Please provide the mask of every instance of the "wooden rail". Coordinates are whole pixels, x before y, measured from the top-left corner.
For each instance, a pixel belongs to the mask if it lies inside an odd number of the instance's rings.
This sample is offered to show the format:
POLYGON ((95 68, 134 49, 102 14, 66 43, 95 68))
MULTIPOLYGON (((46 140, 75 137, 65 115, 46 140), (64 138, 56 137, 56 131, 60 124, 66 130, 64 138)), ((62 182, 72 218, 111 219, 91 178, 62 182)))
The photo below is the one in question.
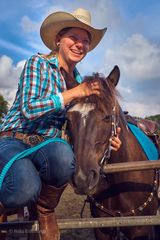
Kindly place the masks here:
POLYGON ((160 160, 154 160, 150 161, 144 161, 130 162, 126 162, 111 164, 106 164, 103 169, 104 173, 108 174, 109 173, 123 172, 136 171, 147 170, 156 169, 160 169, 160 160))
MULTIPOLYGON (((139 226, 160 225, 160 216, 131 216, 129 217, 122 217, 94 218, 74 219, 58 219, 58 223, 59 229, 63 230, 64 229, 76 229, 93 228, 97 228, 116 227, 120 227, 139 226)), ((15 222, 1 223, 0 226, 0 230, 4 232, 17 233, 25 233, 38 232, 39 230, 39 226, 37 221, 25 221, 21 222, 15 222)))
POLYGON ((118 217, 100 218, 96 218, 72 219, 66 219, 68 220, 63 219, 59 219, 58 224, 60 229, 73 229, 93 228, 97 228, 102 227, 100 228, 111 227, 119 227, 137 226, 156 225, 160 225, 160 216, 134 216, 130 217, 118 217))

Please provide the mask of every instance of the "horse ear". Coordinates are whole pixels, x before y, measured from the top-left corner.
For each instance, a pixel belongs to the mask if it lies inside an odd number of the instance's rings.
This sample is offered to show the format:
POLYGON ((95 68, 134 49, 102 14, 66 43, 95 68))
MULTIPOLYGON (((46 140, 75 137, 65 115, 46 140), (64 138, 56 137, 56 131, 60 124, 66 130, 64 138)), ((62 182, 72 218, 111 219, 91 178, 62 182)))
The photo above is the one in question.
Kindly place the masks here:
POLYGON ((118 66, 116 64, 116 67, 115 65, 113 69, 107 78, 106 79, 109 83, 110 85, 110 83, 115 86, 118 84, 120 76, 120 70, 118 66))

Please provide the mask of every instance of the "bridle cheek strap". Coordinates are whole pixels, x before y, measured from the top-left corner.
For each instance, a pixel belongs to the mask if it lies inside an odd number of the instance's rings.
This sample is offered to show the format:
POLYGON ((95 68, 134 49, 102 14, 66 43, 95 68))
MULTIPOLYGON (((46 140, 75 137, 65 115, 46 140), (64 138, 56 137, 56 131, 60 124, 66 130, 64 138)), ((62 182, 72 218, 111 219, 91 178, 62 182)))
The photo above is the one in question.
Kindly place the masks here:
MULTIPOLYGON (((118 122, 116 118, 116 108, 114 105, 113 110, 113 114, 111 116, 111 135, 110 139, 111 139, 115 136, 116 138, 117 134, 117 130, 118 122)), ((102 172, 104 164, 107 163, 111 155, 112 148, 111 143, 111 141, 109 141, 109 145, 107 149, 106 149, 102 158, 100 162, 101 172, 102 172)))

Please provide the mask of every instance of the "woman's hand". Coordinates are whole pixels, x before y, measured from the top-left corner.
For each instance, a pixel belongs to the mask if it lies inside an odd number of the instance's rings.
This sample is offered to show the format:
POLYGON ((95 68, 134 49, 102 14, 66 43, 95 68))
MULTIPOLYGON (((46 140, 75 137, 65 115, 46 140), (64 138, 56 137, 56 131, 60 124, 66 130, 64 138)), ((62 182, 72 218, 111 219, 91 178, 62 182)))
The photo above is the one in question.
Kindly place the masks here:
POLYGON ((95 81, 91 83, 85 82, 84 82, 73 88, 69 90, 62 92, 63 100, 64 98, 64 105, 68 104, 69 103, 73 100, 77 98, 80 98, 89 96, 93 94, 100 95, 100 86, 98 82, 96 81, 95 81))
POLYGON ((112 148, 114 151, 118 151, 122 143, 120 139, 119 140, 119 135, 121 130, 122 129, 118 127, 117 130, 117 136, 116 137, 112 137, 111 140, 111 144, 112 148))
POLYGON ((85 97, 89 96, 93 94, 100 95, 100 89, 99 82, 96 81, 91 83, 86 82, 82 83, 75 88, 75 89, 77 92, 77 96, 78 98, 85 97))

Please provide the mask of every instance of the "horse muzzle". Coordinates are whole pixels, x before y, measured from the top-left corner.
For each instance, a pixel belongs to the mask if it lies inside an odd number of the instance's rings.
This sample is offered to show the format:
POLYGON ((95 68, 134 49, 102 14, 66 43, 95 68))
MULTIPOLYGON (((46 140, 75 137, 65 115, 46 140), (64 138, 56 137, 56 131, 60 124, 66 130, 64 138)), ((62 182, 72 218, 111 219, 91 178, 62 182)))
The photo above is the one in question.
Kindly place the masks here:
POLYGON ((72 179, 72 183, 74 190, 76 194, 85 195, 87 195, 93 193, 99 181, 100 174, 98 168, 97 170, 93 170, 93 169, 85 173, 81 170, 79 169, 74 175, 72 179))

